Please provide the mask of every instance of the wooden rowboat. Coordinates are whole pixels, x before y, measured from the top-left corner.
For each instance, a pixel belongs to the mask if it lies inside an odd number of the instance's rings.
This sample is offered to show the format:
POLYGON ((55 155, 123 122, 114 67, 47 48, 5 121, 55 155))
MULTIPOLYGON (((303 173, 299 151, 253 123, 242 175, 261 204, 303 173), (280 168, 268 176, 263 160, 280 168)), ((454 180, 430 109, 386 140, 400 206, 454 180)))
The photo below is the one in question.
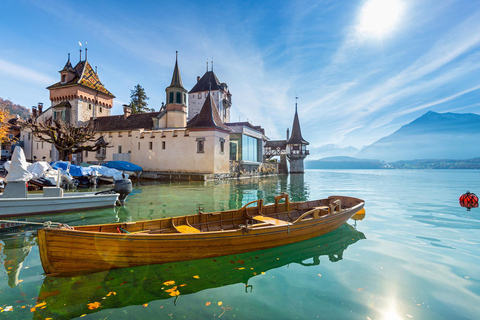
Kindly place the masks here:
MULTIPOLYGON (((300 268, 317 269, 317 266, 330 262, 335 263, 340 262, 349 247, 362 239, 366 239, 365 235, 346 223, 337 229, 325 235, 281 247, 214 258, 136 267, 133 273, 130 268, 116 269, 71 277, 45 277, 37 298, 36 305, 46 303, 47 308, 37 308, 33 315, 33 320, 43 320, 49 318, 57 320, 78 318, 85 314, 90 315, 110 309, 126 308, 130 306, 140 306, 154 302, 163 304, 176 303, 172 300, 165 301, 172 298, 172 287, 177 286, 178 293, 183 297, 206 290, 228 286, 238 295, 246 291, 268 290, 270 285, 263 281, 251 281, 256 277, 262 277, 271 270, 293 265, 297 266, 283 271, 295 277, 300 268), (95 301, 101 301, 101 309, 88 309, 87 304, 95 301), (114 291, 119 298, 108 297, 114 291), (165 285, 166 280, 174 284, 165 285), (244 286, 234 286, 241 283, 244 286)), ((188 306, 188 299, 179 299, 177 306, 188 306)), ((316 275, 318 272, 311 270, 304 272, 316 275)))
POLYGON ((263 205, 263 200, 252 201, 240 209, 175 217, 146 221, 58 228, 43 228, 38 231, 38 241, 41 260, 45 273, 49 275, 67 275, 92 272, 109 269, 207 258, 260 250, 294 243, 322 235, 337 229, 364 206, 364 201, 356 198, 340 196, 332 196, 325 199, 301 202, 290 202, 287 193, 275 197, 275 204, 263 205))

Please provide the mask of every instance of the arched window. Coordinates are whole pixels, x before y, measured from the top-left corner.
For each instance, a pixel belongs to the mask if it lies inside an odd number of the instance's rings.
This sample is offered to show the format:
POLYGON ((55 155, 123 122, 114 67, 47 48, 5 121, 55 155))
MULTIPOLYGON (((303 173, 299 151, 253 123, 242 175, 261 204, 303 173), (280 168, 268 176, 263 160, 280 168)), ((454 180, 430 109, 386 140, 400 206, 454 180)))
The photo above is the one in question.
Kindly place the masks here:
POLYGON ((170 92, 169 97, 169 103, 173 103, 174 101, 174 93, 172 92, 170 92))
POLYGON ((182 93, 178 92, 176 94, 176 103, 182 104, 180 103, 182 103, 181 98, 181 94, 182 93))

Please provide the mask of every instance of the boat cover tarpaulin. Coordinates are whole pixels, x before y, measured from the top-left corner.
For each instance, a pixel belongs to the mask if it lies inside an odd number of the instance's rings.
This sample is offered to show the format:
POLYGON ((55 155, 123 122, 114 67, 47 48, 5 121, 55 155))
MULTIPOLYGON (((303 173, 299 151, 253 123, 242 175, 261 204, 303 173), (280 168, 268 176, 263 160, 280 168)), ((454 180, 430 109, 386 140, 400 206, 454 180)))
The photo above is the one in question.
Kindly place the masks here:
POLYGON ((88 167, 89 168, 96 171, 103 176, 110 177, 111 177, 115 180, 128 179, 129 175, 122 172, 121 171, 103 166, 97 165, 93 165, 88 167))
POLYGON ((63 169, 61 170, 67 171, 67 170, 69 166, 69 170, 68 172, 74 177, 80 177, 89 176, 93 174, 93 169, 90 169, 90 167, 83 167, 76 165, 71 164, 67 162, 61 161, 57 161, 52 163, 51 164, 52 168, 57 169, 63 169))
POLYGON ((102 165, 107 167, 112 168, 119 170, 126 171, 133 171, 131 172, 143 171, 142 167, 139 166, 135 164, 125 161, 110 161, 102 165))
POLYGON ((33 178, 37 178, 41 176, 47 171, 52 170, 52 168, 47 162, 43 161, 39 161, 28 165, 27 169, 33 176, 33 178))
POLYGON ((5 182, 22 181, 27 181, 32 178, 32 174, 27 170, 28 165, 22 147, 16 146, 13 153, 12 158, 10 165, 8 169, 8 173, 4 180, 5 182))

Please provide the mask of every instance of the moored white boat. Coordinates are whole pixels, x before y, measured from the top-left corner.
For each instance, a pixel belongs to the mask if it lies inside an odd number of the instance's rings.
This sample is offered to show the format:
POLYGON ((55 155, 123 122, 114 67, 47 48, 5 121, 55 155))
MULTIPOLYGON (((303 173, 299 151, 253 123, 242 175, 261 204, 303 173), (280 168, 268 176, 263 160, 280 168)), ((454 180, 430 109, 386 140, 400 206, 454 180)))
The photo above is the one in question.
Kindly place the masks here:
POLYGON ((63 189, 59 187, 45 187, 42 194, 28 194, 26 184, 26 182, 32 178, 32 174, 28 171, 25 158, 23 151, 20 147, 16 147, 12 159, 8 174, 5 179, 6 184, 4 192, 0 196, 0 217, 26 215, 71 211, 100 208, 105 207, 114 207, 120 194, 112 191, 108 193, 96 193, 92 192, 84 193, 63 193, 63 189))
MULTIPOLYGON (((76 192, 74 193, 67 193, 56 196, 46 196, 43 194, 30 194, 25 198, 5 198, 0 195, 0 217, 26 215, 63 212, 70 211, 93 209, 108 207, 114 207, 117 201, 119 194, 96 194, 93 192, 84 193, 76 192)), ((59 189, 57 188, 43 188, 46 189, 59 189)))

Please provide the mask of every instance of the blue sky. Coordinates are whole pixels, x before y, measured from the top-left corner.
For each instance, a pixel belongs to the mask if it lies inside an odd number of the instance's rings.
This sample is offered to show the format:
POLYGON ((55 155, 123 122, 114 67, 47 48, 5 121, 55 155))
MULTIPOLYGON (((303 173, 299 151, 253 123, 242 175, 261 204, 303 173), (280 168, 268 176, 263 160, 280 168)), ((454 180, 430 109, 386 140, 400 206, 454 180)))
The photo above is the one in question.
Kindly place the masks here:
POLYGON ((196 77, 205 74, 207 61, 214 61, 214 70, 220 81, 228 83, 232 95, 231 121, 249 121, 256 125, 262 125, 271 139, 284 139, 286 129, 292 125, 296 95, 303 136, 315 148, 329 143, 360 148, 388 135, 428 111, 468 113, 480 113, 480 1, 429 0, 419 1, 393 0, 339 1, 101 1, 1 0, 0 8, 0 97, 28 107, 41 103, 50 106, 47 86, 59 81, 59 73, 71 52, 73 64, 79 61, 79 43, 88 42, 88 59, 92 66, 97 66, 100 79, 116 97, 112 114, 121 114, 121 104, 129 102, 130 91, 137 84, 141 84, 150 98, 148 106, 158 110, 165 98, 165 89, 170 83, 175 61, 175 51, 179 50, 179 65, 184 85, 188 91, 195 85, 196 77))

